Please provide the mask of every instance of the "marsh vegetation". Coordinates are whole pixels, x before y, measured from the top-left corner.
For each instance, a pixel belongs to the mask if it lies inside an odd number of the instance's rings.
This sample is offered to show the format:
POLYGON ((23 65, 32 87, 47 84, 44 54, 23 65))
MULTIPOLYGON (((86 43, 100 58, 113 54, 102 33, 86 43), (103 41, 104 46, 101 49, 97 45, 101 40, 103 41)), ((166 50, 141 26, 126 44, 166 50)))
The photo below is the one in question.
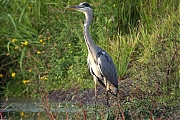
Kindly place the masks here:
MULTIPOLYGON (((107 51, 112 56, 118 71, 121 96, 121 107, 120 114, 116 113, 120 106, 112 106, 111 117, 112 120, 118 116, 122 119, 151 119, 156 118, 165 119, 169 118, 174 119, 180 118, 179 112, 180 94, 180 4, 179 0, 138 0, 134 1, 130 0, 123 0, 101 1, 89 0, 94 12, 94 17, 90 29, 93 41, 107 51)), ((92 77, 89 73, 86 63, 87 51, 84 41, 83 32, 84 15, 78 12, 72 11, 66 11, 67 6, 80 4, 78 0, 73 1, 59 0, 0 0, 0 42, 0 72, 1 96, 18 97, 35 97, 43 99, 52 91, 64 91, 71 90, 86 91, 94 88, 94 82, 92 77)), ((83 112, 77 113, 77 118, 87 119, 91 119, 92 114, 85 117, 87 109, 81 107, 83 112)), ((99 116, 96 116, 96 119, 102 119, 107 117, 106 108, 99 107, 99 116)), ((66 119, 68 114, 64 115, 66 119)))

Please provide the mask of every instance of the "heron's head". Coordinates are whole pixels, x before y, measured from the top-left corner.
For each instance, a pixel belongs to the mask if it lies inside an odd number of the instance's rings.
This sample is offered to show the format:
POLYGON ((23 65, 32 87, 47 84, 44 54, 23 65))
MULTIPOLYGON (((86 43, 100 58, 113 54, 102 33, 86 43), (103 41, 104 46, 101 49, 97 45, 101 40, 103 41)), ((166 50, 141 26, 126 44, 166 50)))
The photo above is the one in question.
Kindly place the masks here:
POLYGON ((80 3, 79 5, 73 6, 68 7, 67 9, 72 10, 76 10, 82 12, 86 14, 87 13, 92 12, 91 6, 87 3, 85 2, 80 3))

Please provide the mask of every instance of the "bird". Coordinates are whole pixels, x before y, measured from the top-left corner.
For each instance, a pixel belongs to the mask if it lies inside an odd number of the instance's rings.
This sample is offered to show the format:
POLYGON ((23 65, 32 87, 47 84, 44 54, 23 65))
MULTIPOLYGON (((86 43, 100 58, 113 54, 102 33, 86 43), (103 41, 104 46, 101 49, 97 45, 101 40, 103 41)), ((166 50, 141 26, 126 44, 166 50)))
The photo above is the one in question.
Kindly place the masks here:
POLYGON ((109 107, 108 96, 108 92, 117 97, 118 89, 118 75, 117 70, 113 61, 110 55, 104 50, 93 42, 92 38, 89 31, 89 27, 92 21, 93 15, 93 10, 89 4, 85 2, 83 2, 78 5, 74 6, 70 6, 66 8, 69 10, 75 10, 84 13, 85 17, 84 30, 84 37, 85 41, 88 51, 87 64, 91 74, 93 77, 95 84, 95 104, 96 106, 97 96, 97 83, 99 82, 105 89, 106 97, 107 101, 106 102, 109 107))

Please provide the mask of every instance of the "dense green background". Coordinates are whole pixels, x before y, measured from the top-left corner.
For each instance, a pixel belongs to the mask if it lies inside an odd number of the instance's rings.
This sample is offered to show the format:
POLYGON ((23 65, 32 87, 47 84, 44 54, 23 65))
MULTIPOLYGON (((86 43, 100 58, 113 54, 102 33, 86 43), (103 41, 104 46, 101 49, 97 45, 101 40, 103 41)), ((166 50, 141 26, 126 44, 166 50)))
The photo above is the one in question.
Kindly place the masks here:
MULTIPOLYGON (((83 32, 84 14, 74 11, 67 11, 66 7, 70 5, 76 5, 81 2, 77 0, 21 0, 0 0, 0 64, 0 74, 1 94, 8 96, 38 96, 39 89, 42 83, 46 85, 46 91, 55 90, 65 90, 71 88, 77 88, 81 89, 92 88, 94 84, 91 76, 88 71, 86 63, 87 51, 84 41, 83 32), (11 73, 15 73, 14 77, 11 73)), ((116 65, 120 79, 128 79, 134 82, 135 90, 139 90, 144 92, 149 95, 158 95, 158 101, 164 104, 174 100, 174 105, 179 101, 180 89, 180 30, 180 0, 114 0, 108 1, 102 0, 98 1, 94 0, 89 0, 94 12, 94 17, 90 29, 92 37, 94 42, 106 50, 112 57, 116 65)))

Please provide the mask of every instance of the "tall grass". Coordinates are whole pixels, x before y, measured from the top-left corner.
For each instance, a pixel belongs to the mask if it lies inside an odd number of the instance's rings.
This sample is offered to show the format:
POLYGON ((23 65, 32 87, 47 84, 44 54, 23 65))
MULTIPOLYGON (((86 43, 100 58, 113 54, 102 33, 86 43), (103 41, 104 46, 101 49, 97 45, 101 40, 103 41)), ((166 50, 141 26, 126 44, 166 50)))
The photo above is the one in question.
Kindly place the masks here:
MULTIPOLYGON (((33 1, 25 0, 20 1, 18 0, 13 1, 4 0, 0 1, 1 6, 0 11, 0 38, 1 42, 0 49, 0 54, 1 64, 0 71, 2 95, 13 96, 38 96, 39 90, 40 80, 45 80, 45 83, 47 91, 60 89, 63 90, 74 87, 83 89, 92 88, 94 84, 92 78, 89 73, 86 64, 87 50, 84 42, 83 31, 84 14, 74 11, 69 12, 64 9, 69 5, 74 5, 79 4, 79 1, 62 1, 40 0, 33 1), (42 79, 38 79, 39 74, 42 79), (16 72, 15 76, 11 75, 16 72)), ((133 92, 140 91, 147 94, 143 97, 147 97, 162 103, 171 104, 167 101, 174 100, 174 105, 175 105, 180 93, 179 89, 180 85, 179 80, 179 72, 180 48, 179 44, 180 40, 180 30, 178 26, 180 25, 180 3, 176 0, 166 0, 162 2, 161 0, 146 0, 128 1, 124 0, 118 1, 98 1, 90 0, 90 2, 94 12, 94 16, 90 30, 94 42, 109 52, 115 63, 119 74, 119 78, 124 79, 126 75, 134 83, 133 92), (159 97, 152 97, 155 95, 159 95, 159 97)), ((134 94, 130 97, 135 97, 134 94)))

